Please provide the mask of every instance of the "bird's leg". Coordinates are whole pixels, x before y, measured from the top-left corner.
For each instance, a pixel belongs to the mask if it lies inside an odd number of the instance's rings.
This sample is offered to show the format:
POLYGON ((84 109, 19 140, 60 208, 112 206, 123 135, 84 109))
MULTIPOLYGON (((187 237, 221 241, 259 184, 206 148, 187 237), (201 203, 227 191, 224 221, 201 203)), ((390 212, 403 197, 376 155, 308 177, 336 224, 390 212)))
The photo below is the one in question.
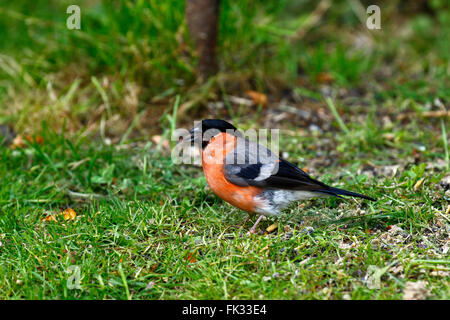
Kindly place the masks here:
POLYGON ((258 225, 261 220, 263 216, 264 215, 260 215, 253 226, 252 227, 247 234, 247 235, 254 234, 255 234, 257 225, 258 225))

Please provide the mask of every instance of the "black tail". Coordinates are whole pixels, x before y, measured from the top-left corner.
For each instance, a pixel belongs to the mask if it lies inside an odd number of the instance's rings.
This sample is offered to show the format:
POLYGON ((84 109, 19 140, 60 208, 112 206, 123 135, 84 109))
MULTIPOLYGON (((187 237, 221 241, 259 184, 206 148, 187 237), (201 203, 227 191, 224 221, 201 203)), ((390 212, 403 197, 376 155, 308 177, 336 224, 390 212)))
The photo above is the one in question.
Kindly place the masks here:
POLYGON ((339 197, 341 195, 348 196, 357 197, 373 201, 377 201, 374 198, 357 193, 341 189, 332 187, 329 187, 329 189, 319 191, 319 192, 328 194, 339 197))

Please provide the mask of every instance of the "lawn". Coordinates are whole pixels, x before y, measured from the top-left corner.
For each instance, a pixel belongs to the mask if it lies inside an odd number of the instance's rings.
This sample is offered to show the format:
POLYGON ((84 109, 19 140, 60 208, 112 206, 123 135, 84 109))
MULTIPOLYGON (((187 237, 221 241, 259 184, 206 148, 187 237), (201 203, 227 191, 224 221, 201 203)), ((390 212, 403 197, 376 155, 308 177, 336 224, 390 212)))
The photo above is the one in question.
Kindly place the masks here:
POLYGON ((360 1, 336 1, 311 26, 309 20, 316 6, 314 1, 222 1, 219 46, 220 73, 202 85, 195 80, 196 56, 185 39, 188 35, 183 18, 184 1, 52 1, 0 1, 0 27, 8 31, 0 35, 0 138, 0 240, 0 299, 402 299, 409 296, 432 299, 450 299, 450 181, 449 70, 450 16, 443 1, 432 1, 427 10, 397 2, 382 5, 382 30, 368 32, 354 7, 360 1), (194 120, 209 117, 226 118, 241 129, 280 128, 280 154, 325 183, 378 198, 376 202, 331 198, 298 202, 277 219, 263 219, 257 235, 246 235, 254 220, 240 226, 247 214, 218 199, 208 188, 200 167, 173 163, 168 138, 176 127, 191 128, 194 120), (66 6, 78 2, 82 11, 82 30, 65 29, 66 6), (250 90, 267 97, 268 103, 258 103, 250 90), (276 221, 280 224, 273 233, 264 230, 276 221))

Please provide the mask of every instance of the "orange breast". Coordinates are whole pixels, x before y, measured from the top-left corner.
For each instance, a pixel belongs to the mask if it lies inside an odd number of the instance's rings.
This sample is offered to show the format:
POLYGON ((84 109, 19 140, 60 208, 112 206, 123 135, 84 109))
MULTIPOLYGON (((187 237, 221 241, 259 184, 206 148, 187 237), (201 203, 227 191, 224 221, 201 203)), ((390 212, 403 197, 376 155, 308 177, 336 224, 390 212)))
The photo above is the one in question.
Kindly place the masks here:
POLYGON ((223 167, 225 161, 224 159, 227 154, 233 151, 236 146, 236 137, 226 133, 221 133, 213 138, 202 153, 202 164, 204 173, 208 184, 214 193, 224 200, 232 205, 250 213, 254 212, 257 204, 253 198, 264 190, 251 186, 243 187, 233 184, 226 180, 223 167))

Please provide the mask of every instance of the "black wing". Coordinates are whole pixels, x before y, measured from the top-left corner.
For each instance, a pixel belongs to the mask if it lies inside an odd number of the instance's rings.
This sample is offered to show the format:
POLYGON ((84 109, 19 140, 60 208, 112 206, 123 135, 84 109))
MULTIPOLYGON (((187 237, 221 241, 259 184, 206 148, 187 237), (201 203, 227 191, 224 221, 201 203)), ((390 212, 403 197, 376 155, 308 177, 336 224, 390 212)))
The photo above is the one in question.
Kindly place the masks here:
POLYGON ((276 162, 249 164, 227 164, 224 166, 226 179, 234 184, 242 186, 255 186, 265 188, 287 189, 307 191, 317 191, 330 189, 327 185, 310 177, 309 175, 294 165, 283 159, 280 159, 276 162))
MULTIPOLYGON (((255 160, 255 157, 245 157, 245 163, 241 164, 234 164, 230 157, 225 159, 226 163, 224 166, 225 176, 228 181, 239 186, 254 186, 264 188, 282 189, 315 192, 337 196, 342 195, 358 197, 375 201, 373 198, 357 193, 332 187, 312 178, 306 173, 288 161, 275 157, 269 152, 269 157, 265 157, 262 162, 258 154, 256 163, 249 162, 249 158, 255 160)), ((258 152, 264 147, 259 146, 258 152)))

